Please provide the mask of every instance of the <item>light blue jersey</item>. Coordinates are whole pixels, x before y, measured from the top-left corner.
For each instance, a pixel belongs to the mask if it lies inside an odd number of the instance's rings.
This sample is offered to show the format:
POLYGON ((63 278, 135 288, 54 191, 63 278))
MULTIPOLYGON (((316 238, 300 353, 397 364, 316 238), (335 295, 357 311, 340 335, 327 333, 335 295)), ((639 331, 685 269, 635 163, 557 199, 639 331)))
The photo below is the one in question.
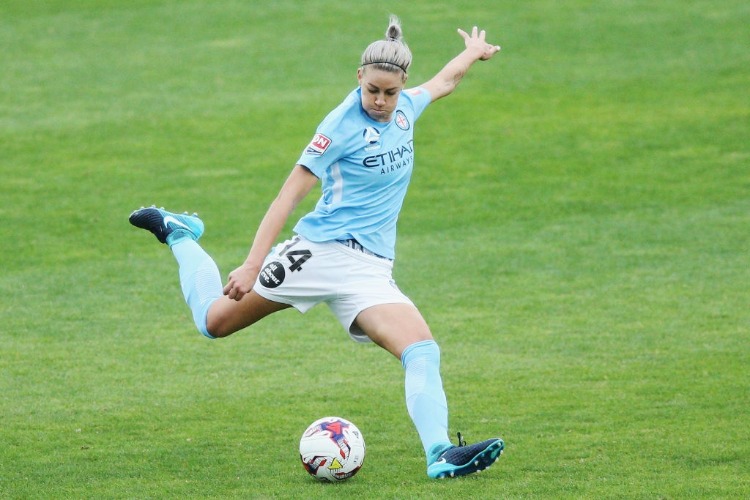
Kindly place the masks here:
POLYGON ((370 118, 361 106, 361 89, 357 88, 323 120, 297 163, 306 167, 322 181, 322 195, 314 210, 302 218, 294 228, 295 232, 314 242, 355 239, 365 248, 378 255, 392 259, 395 255, 396 227, 398 216, 406 194, 414 163, 413 126, 432 99, 426 89, 418 88, 402 91, 391 121, 387 123, 378 122, 370 118))

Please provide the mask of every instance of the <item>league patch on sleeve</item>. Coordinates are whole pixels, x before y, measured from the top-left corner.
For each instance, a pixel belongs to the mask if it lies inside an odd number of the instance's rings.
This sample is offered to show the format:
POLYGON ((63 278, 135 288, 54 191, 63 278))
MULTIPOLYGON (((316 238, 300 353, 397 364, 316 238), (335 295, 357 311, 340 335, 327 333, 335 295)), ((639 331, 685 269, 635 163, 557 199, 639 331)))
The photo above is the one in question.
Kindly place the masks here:
POLYGON ((305 154, 317 156, 323 155, 328 148, 332 143, 331 139, 324 135, 319 133, 316 133, 312 140, 305 150, 305 154))

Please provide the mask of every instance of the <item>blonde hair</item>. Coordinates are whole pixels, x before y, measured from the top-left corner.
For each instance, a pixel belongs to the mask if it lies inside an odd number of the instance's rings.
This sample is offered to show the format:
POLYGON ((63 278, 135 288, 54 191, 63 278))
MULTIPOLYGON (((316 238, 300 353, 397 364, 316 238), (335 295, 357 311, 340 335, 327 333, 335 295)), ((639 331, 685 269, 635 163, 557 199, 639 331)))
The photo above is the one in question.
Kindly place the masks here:
POLYGON ((412 61, 412 55, 410 50, 403 40, 403 34, 399 18, 392 14, 389 19, 389 26, 385 33, 385 39, 372 42, 365 50, 361 58, 361 67, 373 66, 377 69, 390 72, 394 72, 403 71, 402 77, 406 79, 408 69, 412 61))

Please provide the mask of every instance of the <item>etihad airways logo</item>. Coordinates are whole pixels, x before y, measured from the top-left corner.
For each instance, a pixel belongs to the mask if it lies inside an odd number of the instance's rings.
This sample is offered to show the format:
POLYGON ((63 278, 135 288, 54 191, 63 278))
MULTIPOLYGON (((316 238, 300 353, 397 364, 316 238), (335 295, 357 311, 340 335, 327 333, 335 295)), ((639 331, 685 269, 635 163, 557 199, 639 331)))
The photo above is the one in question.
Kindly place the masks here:
POLYGON ((413 140, 409 140, 405 145, 393 149, 387 152, 375 155, 367 156, 362 163, 366 168, 380 168, 382 174, 393 172, 405 167, 411 166, 413 162, 413 140))

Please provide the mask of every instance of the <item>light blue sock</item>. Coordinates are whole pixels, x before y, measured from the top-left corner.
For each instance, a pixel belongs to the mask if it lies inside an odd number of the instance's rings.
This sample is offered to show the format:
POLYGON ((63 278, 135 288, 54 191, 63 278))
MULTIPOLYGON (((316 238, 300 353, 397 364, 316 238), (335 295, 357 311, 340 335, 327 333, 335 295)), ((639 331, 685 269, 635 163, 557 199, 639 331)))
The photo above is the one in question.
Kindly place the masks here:
POLYGON ((184 238, 172 244, 171 249, 179 265, 179 274, 182 291, 186 302, 191 309, 194 321, 199 331, 205 336, 211 339, 215 338, 207 331, 207 315, 210 305, 223 294, 222 282, 218 268, 212 258, 202 249, 198 243, 190 238, 184 238))
POLYGON ((447 403, 440 374, 440 348, 434 340, 428 340, 415 343, 406 348, 401 357, 402 363, 405 370, 405 389, 407 409, 417 429, 429 463, 431 459, 431 450, 438 444, 441 448, 451 444, 447 433, 448 421, 447 403))

